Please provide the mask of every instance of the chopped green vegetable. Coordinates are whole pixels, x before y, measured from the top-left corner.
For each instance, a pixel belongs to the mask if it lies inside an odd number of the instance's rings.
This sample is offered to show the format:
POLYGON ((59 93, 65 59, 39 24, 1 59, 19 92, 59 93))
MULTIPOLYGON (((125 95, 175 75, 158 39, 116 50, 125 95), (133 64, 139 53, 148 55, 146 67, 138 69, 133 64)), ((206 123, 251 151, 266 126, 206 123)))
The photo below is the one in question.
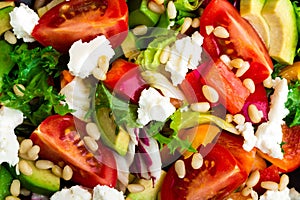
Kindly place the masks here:
POLYGON ((5 41, 4 40, 0 40, 0 52, 1 50, 0 59, 0 93, 2 88, 3 82, 3 78, 4 74, 8 74, 11 70, 15 64, 10 57, 10 55, 13 50, 13 46, 9 44, 5 41))
POLYGON ((27 45, 24 43, 20 46, 16 47, 14 51, 11 54, 11 58, 13 62, 17 63, 17 66, 10 71, 9 75, 5 74, 3 78, 2 94, 0 98, 1 103, 6 106, 17 109, 23 112, 33 125, 37 125, 47 117, 55 113, 63 115, 71 111, 67 104, 63 104, 64 97, 58 93, 50 83, 53 78, 58 76, 61 69, 58 69, 58 63, 60 54, 51 47, 29 49, 27 45), (25 90, 20 89, 23 95, 18 95, 13 91, 13 87, 18 84, 25 86, 25 90))
POLYGON ((174 3, 176 7, 178 10, 189 11, 194 11, 198 9, 201 4, 202 4, 203 0, 175 0, 174 3))
POLYGON ((292 127, 293 126, 300 125, 300 82, 298 79, 296 82, 292 83, 289 84, 289 88, 288 99, 286 103, 285 104, 286 107, 289 111, 289 113, 285 119, 286 122, 288 126, 292 127))

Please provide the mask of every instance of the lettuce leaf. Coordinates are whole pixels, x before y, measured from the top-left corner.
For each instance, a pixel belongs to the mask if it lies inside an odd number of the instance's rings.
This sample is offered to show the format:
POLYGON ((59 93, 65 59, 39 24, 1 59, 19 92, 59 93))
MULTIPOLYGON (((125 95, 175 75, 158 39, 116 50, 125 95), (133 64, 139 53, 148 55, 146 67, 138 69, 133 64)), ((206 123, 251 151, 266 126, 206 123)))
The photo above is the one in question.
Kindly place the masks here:
POLYGON ((291 127, 293 126, 300 125, 300 85, 300 81, 298 80, 295 82, 293 82, 289 84, 289 88, 288 99, 285 105, 286 107, 289 111, 289 113, 285 119, 287 125, 291 127))

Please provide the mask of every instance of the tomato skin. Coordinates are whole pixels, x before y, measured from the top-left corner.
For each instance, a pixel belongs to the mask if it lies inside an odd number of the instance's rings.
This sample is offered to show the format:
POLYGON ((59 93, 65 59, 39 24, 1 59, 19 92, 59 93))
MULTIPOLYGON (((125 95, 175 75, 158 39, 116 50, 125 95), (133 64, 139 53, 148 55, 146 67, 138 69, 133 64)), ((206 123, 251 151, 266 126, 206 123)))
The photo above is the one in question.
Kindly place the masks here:
POLYGON ((202 167, 199 169, 193 169, 191 166, 191 161, 192 157, 184 160, 186 170, 186 174, 184 178, 180 179, 175 171, 174 165, 172 165, 167 174, 164 180, 161 191, 161 200, 173 200, 178 199, 182 200, 187 199, 187 200, 192 199, 221 199, 226 196, 232 192, 246 180, 247 176, 246 172, 240 169, 236 160, 230 152, 225 148, 218 144, 216 144, 212 147, 210 143, 204 148, 208 148, 204 152, 208 149, 212 149, 205 155, 202 167))
POLYGON ((74 0, 70 1, 65 1, 52 8, 41 17, 38 24, 34 27, 32 35, 38 42, 45 46, 51 46, 61 52, 66 53, 74 42, 81 39, 84 42, 90 41, 99 35, 104 35, 111 40, 113 47, 117 46, 126 38, 128 27, 128 10, 125 0, 98 0, 100 1, 92 0, 74 0), (123 33, 117 37, 112 36, 119 34, 123 33), (101 7, 106 7, 106 9, 101 9, 101 7))
POLYGON ((280 179, 279 171, 277 167, 273 165, 270 166, 262 170, 259 170, 260 176, 260 178, 258 182, 253 188, 258 194, 262 194, 267 190, 261 187, 261 182, 266 181, 271 181, 279 183, 280 179))
POLYGON ((282 160, 271 157, 259 151, 261 156, 276 166, 283 172, 290 172, 300 167, 300 126, 297 126, 289 127, 286 125, 282 125, 282 130, 283 136, 282 140, 284 143, 282 146, 284 152, 284 156, 282 160))
POLYGON ((96 156, 90 152, 88 150, 84 145, 76 128, 79 126, 85 127, 83 122, 78 121, 71 115, 59 116, 61 115, 54 115, 45 119, 33 133, 31 134, 30 139, 32 139, 33 143, 40 146, 40 151, 39 155, 41 158, 50 160, 56 163, 63 162, 71 167, 73 171, 73 175, 72 180, 75 182, 87 187, 93 187, 98 184, 107 185, 113 188, 116 184, 117 178, 116 162, 111 151, 98 142, 99 148, 96 156))
POLYGON ((200 33, 204 38, 203 47, 213 59, 217 59, 223 54, 229 54, 234 57, 239 57, 250 63, 250 68, 241 78, 243 79, 247 77, 252 79, 256 83, 260 83, 268 77, 272 71, 273 67, 272 61, 262 41, 256 32, 248 22, 241 17, 234 6, 226 0, 212 0, 205 9, 200 19, 200 33), (206 34, 206 26, 211 26, 215 27, 220 26, 224 27, 229 33, 229 39, 222 39, 218 38, 212 34, 206 34), (229 50, 234 50, 234 53, 227 51, 229 50))

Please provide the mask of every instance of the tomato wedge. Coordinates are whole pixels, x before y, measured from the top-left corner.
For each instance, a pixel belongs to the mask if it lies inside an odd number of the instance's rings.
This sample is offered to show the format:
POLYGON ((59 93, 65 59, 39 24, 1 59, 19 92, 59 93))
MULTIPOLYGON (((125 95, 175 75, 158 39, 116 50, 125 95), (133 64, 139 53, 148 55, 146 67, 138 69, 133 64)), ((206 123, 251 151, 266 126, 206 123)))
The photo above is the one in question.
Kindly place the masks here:
POLYGON ((52 8, 41 17, 38 23, 33 30, 32 35, 38 42, 45 46, 52 46, 57 50, 63 52, 67 52, 72 44, 76 41, 81 39, 84 42, 90 41, 99 35, 104 35, 109 39, 115 35, 126 32, 126 34, 122 34, 117 37, 113 37, 112 45, 115 47, 119 45, 126 37, 128 28, 128 9, 125 0, 74 0, 70 1, 65 1, 52 8))
POLYGON ((271 74, 273 67, 271 59, 266 48, 257 33, 247 21, 243 19, 233 5, 226 0, 212 0, 205 9, 200 19, 200 33, 204 38, 203 47, 212 58, 215 59, 219 58, 223 54, 229 55, 232 58, 238 57, 250 63, 250 69, 240 78, 251 78, 255 83, 259 83, 266 79, 271 74), (207 33, 206 29, 209 25, 214 27, 223 26, 229 33, 229 38, 221 38, 217 37, 212 33, 207 33))
POLYGON ((173 164, 167 173, 167 174, 164 180, 161 191, 161 200, 172 200, 179 199, 177 200, 210 199, 222 199, 233 191, 245 181, 247 177, 247 173, 240 168, 238 162, 230 152, 230 151, 218 144, 210 144, 200 150, 204 150, 206 148, 211 149, 205 157, 202 167, 199 169, 192 169, 191 162, 192 157, 184 160, 186 172, 185 178, 179 178, 175 170, 175 166, 173 164))
POLYGON ((300 167, 300 126, 297 126, 289 127, 286 125, 282 125, 283 139, 282 138, 283 143, 282 147, 284 152, 284 156, 282 160, 271 157, 261 152, 260 153, 261 156, 279 168, 284 172, 290 172, 300 167))
POLYGON ((72 180, 77 183, 87 187, 93 187, 98 184, 105 185, 112 187, 116 186, 117 177, 116 162, 111 151, 110 151, 99 142, 98 144, 99 148, 96 155, 92 154, 85 146, 80 138, 80 134, 76 129, 78 125, 83 127, 84 122, 77 121, 75 122, 75 118, 71 115, 59 116, 61 115, 54 115, 45 119, 31 135, 30 137, 34 144, 40 145, 40 151, 39 155, 41 158, 50 160, 56 163, 63 162, 71 167, 74 173, 73 174, 72 180))

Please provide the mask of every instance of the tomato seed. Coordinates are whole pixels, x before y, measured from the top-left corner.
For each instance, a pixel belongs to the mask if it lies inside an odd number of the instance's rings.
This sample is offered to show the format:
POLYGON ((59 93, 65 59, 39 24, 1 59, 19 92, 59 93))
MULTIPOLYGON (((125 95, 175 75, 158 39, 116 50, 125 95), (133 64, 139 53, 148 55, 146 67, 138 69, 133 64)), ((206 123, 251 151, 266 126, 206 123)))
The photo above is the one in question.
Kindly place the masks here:
POLYGON ((11 195, 15 196, 19 196, 20 192, 20 189, 21 185, 19 180, 18 179, 14 179, 16 180, 13 180, 11 185, 10 187, 10 191, 11 195))
POLYGON ((255 186, 258 182, 260 178, 260 174, 258 170, 254 170, 256 171, 252 172, 246 182, 247 187, 251 188, 255 186))
POLYGON ((32 148, 33 144, 32 140, 30 139, 24 139, 20 144, 19 153, 24 154, 28 152, 28 150, 32 148))
POLYGON ((179 178, 184 178, 186 174, 185 164, 183 160, 177 160, 175 163, 175 170, 179 178))
POLYGON ((20 160, 18 164, 18 167, 21 173, 25 175, 29 175, 28 176, 32 175, 33 171, 32 169, 26 160, 20 160))
POLYGON ((68 165, 66 165, 63 169, 62 174, 62 178, 65 180, 70 180, 71 179, 73 175, 73 171, 71 167, 68 165))
POLYGON ((165 9, 164 5, 162 4, 160 5, 153 1, 149 1, 148 6, 149 10, 150 10, 156 13, 160 14, 164 13, 165 9))
POLYGON ((145 190, 145 187, 143 185, 139 184, 129 184, 127 187, 128 191, 132 193, 134 193, 141 192, 145 190))
POLYGON ((207 85, 203 85, 202 88, 202 90, 203 94, 208 101, 212 103, 216 103, 219 99, 219 95, 216 90, 212 87, 207 85))
POLYGON ((265 181, 261 182, 261 187, 268 190, 274 190, 272 191, 278 190, 278 183, 277 183, 273 181, 265 181))
POLYGON ((201 112, 208 112, 210 108, 210 104, 207 102, 199 102, 195 103, 192 103, 190 106, 190 107, 192 111, 201 112))
POLYGON ((182 23, 180 33, 183 34, 191 27, 192 22, 192 18, 188 17, 185 17, 183 24, 182 23))
POLYGON ((201 154, 199 153, 194 153, 192 159, 191 165, 193 169, 200 169, 202 167, 203 163, 203 158, 201 154))
POLYGON ((281 191, 285 189, 289 183, 289 179, 288 175, 284 174, 280 177, 279 188, 278 186, 279 191, 281 191))
POLYGON ((173 1, 169 1, 167 7, 167 12, 169 19, 174 19, 176 18, 177 12, 175 5, 173 1))
POLYGON ((52 161, 46 160, 37 160, 35 164, 36 167, 40 169, 51 169, 54 165, 52 161))

